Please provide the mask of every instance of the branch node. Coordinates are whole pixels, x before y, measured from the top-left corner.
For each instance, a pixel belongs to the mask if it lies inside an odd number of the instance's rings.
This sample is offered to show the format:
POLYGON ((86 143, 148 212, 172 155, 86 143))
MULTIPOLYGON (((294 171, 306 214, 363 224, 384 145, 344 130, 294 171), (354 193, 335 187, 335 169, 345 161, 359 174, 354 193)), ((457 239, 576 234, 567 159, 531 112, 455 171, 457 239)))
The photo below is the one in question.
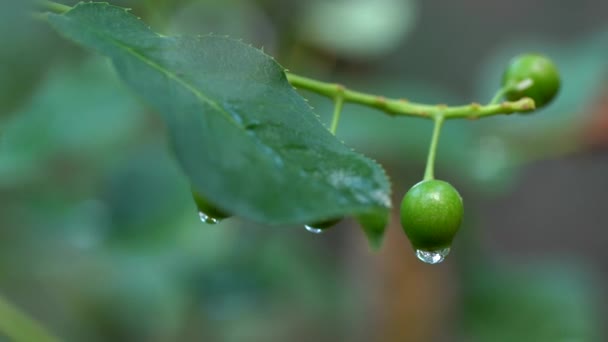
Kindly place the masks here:
POLYGON ((377 104, 378 104, 382 106, 386 106, 386 98, 382 96, 376 96, 376 100, 377 104))

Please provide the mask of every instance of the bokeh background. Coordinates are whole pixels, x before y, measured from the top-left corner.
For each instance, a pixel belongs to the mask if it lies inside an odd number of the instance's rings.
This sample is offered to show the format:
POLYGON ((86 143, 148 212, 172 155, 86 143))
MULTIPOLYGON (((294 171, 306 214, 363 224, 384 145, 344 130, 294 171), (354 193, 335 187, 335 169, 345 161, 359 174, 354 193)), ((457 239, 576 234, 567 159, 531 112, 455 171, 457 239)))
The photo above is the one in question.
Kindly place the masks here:
MULTIPOLYGON (((547 108, 531 115, 513 115, 474 121, 451 121, 446 124, 439 148, 436 176, 454 183, 465 199, 466 220, 445 263, 432 266, 418 262, 399 225, 396 209, 382 250, 371 252, 360 229, 349 219, 321 235, 310 234, 302 227, 270 227, 232 218, 212 227, 198 221, 187 182, 172 158, 161 119, 120 83, 108 62, 59 38, 47 25, 32 18, 28 1, 0 0, 0 341, 11 341, 20 323, 12 320, 17 309, 64 341, 271 341, 607 341, 608 337, 608 83, 608 3, 604 0, 481 1, 363 0, 176 0, 111 1, 129 8, 163 34, 222 34, 241 39, 263 49, 292 71, 375 93, 422 102, 456 104, 488 101, 497 88, 504 65, 516 54, 531 51, 549 55, 561 69, 564 82, 559 98, 547 108)), ((405 191, 422 176, 432 123, 414 118, 391 118, 373 110, 347 104, 338 133, 339 139, 384 164, 393 182, 394 202, 398 204, 405 191)), ((329 121, 331 102, 304 92, 324 122, 329 121)))

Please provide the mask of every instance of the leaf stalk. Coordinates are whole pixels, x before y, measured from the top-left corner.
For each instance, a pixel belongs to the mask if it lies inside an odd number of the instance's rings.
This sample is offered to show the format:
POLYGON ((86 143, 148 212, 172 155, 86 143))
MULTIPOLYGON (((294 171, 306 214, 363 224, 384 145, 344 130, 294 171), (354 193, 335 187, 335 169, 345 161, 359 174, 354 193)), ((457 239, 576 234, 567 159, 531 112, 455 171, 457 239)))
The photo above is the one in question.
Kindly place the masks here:
POLYGON ((67 12, 72 9, 72 7, 52 1, 46 0, 36 0, 36 4, 37 3, 41 6, 52 12, 59 13, 59 14, 67 12))

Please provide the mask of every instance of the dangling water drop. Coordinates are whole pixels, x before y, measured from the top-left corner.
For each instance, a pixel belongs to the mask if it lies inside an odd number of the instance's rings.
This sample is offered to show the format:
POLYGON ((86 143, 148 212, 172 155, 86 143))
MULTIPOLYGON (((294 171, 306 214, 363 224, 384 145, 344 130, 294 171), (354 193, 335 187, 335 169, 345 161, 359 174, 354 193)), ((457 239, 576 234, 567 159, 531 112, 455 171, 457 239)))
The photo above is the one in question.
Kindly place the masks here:
POLYGON ((416 255, 418 259, 425 263, 430 264, 436 264, 441 263, 450 252, 450 248, 449 247, 434 251, 416 250, 416 255))
POLYGON ((199 217, 202 222, 208 224, 218 224, 221 220, 210 216, 207 214, 201 211, 199 211, 199 217))
POLYGON ((319 228, 316 228, 312 226, 306 225, 305 224, 305 229, 309 232, 313 233, 314 234, 319 234, 323 233, 323 229, 319 228))

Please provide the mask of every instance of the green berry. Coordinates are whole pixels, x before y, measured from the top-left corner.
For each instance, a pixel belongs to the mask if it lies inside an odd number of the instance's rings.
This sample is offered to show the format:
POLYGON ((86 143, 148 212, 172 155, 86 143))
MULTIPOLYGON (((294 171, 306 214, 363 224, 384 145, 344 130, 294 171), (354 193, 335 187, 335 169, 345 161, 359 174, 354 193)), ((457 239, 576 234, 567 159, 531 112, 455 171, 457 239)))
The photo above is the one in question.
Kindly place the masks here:
POLYGON ((557 68, 551 60, 541 55, 535 54, 524 54, 513 58, 504 73, 502 83, 503 87, 510 87, 505 96, 509 101, 515 101, 524 97, 528 97, 533 99, 537 108, 547 105, 558 93, 560 86, 560 76, 557 68))
POLYGON ((437 180, 425 180, 414 185, 405 195, 401 204, 401 224, 413 247, 417 250, 436 251, 450 247, 451 243, 461 224, 464 212, 462 198, 454 187, 445 181, 437 180))
POLYGON ((231 216, 224 211, 219 209, 215 205, 211 204, 208 200, 199 194, 193 191, 192 194, 196 205, 200 213, 201 213, 208 217, 209 221, 218 221, 225 218, 231 216))

